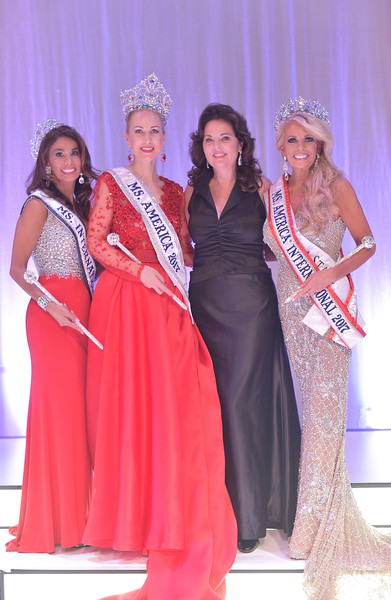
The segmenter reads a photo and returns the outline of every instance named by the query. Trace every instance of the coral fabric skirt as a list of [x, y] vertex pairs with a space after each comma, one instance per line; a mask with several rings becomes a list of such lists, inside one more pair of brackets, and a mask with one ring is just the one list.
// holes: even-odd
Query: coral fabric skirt
[[[19, 525], [9, 530], [17, 538], [7, 543], [7, 551], [32, 552], [54, 552], [56, 543], [65, 548], [80, 544], [85, 526], [89, 502], [91, 472], [87, 446], [85, 408], [86, 357], [87, 344], [85, 336], [68, 327], [60, 327], [52, 317], [31, 300], [28, 306], [26, 318], [27, 334], [32, 366], [31, 388], [27, 423], [26, 448]], [[40, 278], [40, 282], [60, 301], [66, 304], [79, 318], [83, 324], [87, 325], [90, 302], [89, 293], [83, 281], [76, 278], [60, 278], [53, 276]]]
[[237, 538], [236, 524], [224, 481], [224, 457], [220, 408], [211, 360], [196, 326], [191, 323], [190, 315], [165, 294], [160, 296], [133, 277], [121, 277], [107, 270], [102, 274], [96, 288], [90, 316], [90, 330], [104, 345], [104, 352], [90, 345], [88, 368], [87, 407], [90, 452], [95, 464], [92, 504], [83, 543], [122, 550], [148, 552], [148, 577], [142, 589], [132, 593], [131, 598], [205, 600], [225, 597], [224, 578], [235, 558]]

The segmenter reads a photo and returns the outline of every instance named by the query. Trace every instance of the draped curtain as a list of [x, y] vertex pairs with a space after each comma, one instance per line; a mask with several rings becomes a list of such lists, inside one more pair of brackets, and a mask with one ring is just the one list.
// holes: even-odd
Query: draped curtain
[[[0, 436], [24, 435], [29, 390], [30, 364], [25, 334], [24, 316], [28, 298], [8, 276], [14, 226], [25, 197], [25, 181], [34, 165], [28, 145], [37, 124], [51, 115], [76, 127], [85, 138], [97, 169], [126, 164], [127, 149], [119, 93], [155, 70], [174, 99], [167, 130], [166, 151], [168, 158], [160, 173], [187, 185], [189, 133], [196, 128], [199, 113], [212, 100], [229, 104], [246, 115], [251, 133], [256, 139], [256, 151], [265, 174], [274, 181], [281, 172], [281, 158], [275, 148], [273, 114], [280, 103], [298, 95], [315, 98], [328, 108], [335, 137], [334, 160], [352, 183], [365, 210], [378, 246], [376, 255], [354, 275], [368, 336], [353, 352], [350, 382], [348, 427], [353, 428], [391, 428], [391, 409], [388, 377], [391, 333], [391, 293], [389, 196], [391, 187], [391, 71], [389, 66], [390, 46], [391, 4], [388, 0], [137, 0], [4, 0], [0, 5], [1, 54], [0, 139], [1, 214], [2, 226], [0, 262], [1, 308], [0, 361]], [[347, 232], [344, 244], [345, 251], [351, 250], [355, 244]]]

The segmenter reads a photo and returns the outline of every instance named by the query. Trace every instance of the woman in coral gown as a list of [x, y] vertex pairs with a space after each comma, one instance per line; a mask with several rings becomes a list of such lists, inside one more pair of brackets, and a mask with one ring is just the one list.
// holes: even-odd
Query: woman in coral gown
[[[333, 140], [326, 110], [315, 101], [299, 97], [283, 105], [276, 114], [277, 146], [284, 158], [284, 175], [271, 188], [267, 197], [268, 217], [264, 227], [265, 239], [281, 264], [277, 288], [284, 335], [289, 355], [298, 378], [303, 400], [303, 420], [298, 505], [290, 546], [290, 557], [297, 559], [308, 559], [305, 569], [305, 591], [312, 600], [349, 599], [355, 597], [350, 588], [345, 594], [343, 586], [355, 582], [362, 588], [365, 582], [361, 575], [366, 572], [391, 573], [391, 539], [370, 526], [361, 515], [352, 492], [344, 460], [348, 373], [352, 346], [365, 335], [357, 309], [356, 299], [349, 273], [362, 265], [374, 252], [374, 243], [369, 225], [352, 187], [333, 163], [331, 156]], [[366, 594], [368, 598], [391, 598], [390, 574], [370, 580], [379, 590]], [[341, 262], [341, 244], [346, 227], [358, 245], [354, 254]], [[293, 172], [288, 175], [288, 162]]]
[[[31, 356], [32, 374], [26, 438], [26, 450], [19, 524], [10, 531], [16, 538], [7, 543], [7, 551], [32, 552], [54, 552], [56, 544], [66, 548], [81, 544], [89, 503], [91, 472], [88, 454], [85, 417], [86, 339], [75, 322], [76, 317], [87, 326], [93, 280], [95, 275], [95, 262], [86, 250], [85, 227], [89, 214], [90, 180], [96, 176], [91, 167], [90, 156], [83, 140], [75, 130], [51, 118], [39, 126], [32, 142], [32, 154], [38, 160], [27, 187], [28, 198], [17, 223], [12, 254], [11, 276], [32, 298], [28, 306], [26, 320], [27, 336]], [[61, 304], [48, 301], [42, 291], [33, 283], [29, 283], [23, 278], [31, 254], [35, 262], [40, 282]]]
[[[184, 212], [183, 192], [179, 185], [156, 174], [156, 161], [162, 150], [166, 134], [164, 129], [171, 100], [153, 73], [133, 89], [121, 94], [127, 124], [126, 140], [135, 157], [132, 166], [105, 171], [98, 180], [88, 234], [90, 252], [107, 268], [98, 280], [90, 317], [90, 329], [104, 344], [103, 354], [91, 348], [88, 367], [88, 424], [90, 449], [94, 464], [94, 482], [91, 509], [84, 537], [84, 543], [121, 550], [148, 553], [147, 578], [142, 588], [116, 598], [211, 600], [225, 597], [225, 576], [234, 560], [236, 547], [236, 524], [224, 482], [224, 460], [220, 409], [210, 357], [190, 313], [185, 287], [186, 281], [183, 255], [191, 262], [191, 249]], [[108, 243], [107, 234], [115, 234], [136, 260], [132, 260], [123, 250]]]

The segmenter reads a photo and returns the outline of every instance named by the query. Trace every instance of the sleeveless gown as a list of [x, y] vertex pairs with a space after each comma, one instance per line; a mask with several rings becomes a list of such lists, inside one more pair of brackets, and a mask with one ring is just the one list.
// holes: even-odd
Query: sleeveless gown
[[[136, 277], [111, 268], [110, 249], [97, 258], [107, 265], [97, 284], [91, 309], [90, 329], [104, 345], [104, 352], [90, 348], [88, 363], [88, 388], [87, 399], [90, 448], [95, 467], [91, 509], [84, 537], [84, 543], [126, 551], [142, 551], [148, 554], [147, 580], [141, 589], [126, 594], [126, 598], [157, 600], [164, 598], [185, 598], [191, 600], [211, 600], [225, 597], [225, 577], [236, 556], [236, 523], [224, 482], [224, 461], [221, 416], [211, 359], [196, 326], [191, 323], [190, 315], [165, 294], [161, 295], [146, 287]], [[158, 270], [165, 278], [168, 287], [182, 297], [158, 262], [141, 217], [123, 194], [110, 174], [104, 172], [97, 184], [104, 180], [110, 191], [113, 207], [111, 231], [119, 234], [122, 243], [144, 263]], [[183, 191], [178, 184], [163, 178], [164, 184], [161, 206], [178, 234], [185, 251], [191, 250], [184, 213]], [[90, 223], [92, 228], [99, 227], [92, 216]]]
[[[305, 570], [305, 588], [310, 598], [315, 600], [332, 600], [337, 597], [350, 599], [351, 596], [337, 596], [338, 576], [344, 573], [357, 573], [367, 571], [391, 571], [391, 537], [379, 533], [364, 520], [353, 496], [345, 464], [344, 451], [347, 408], [348, 373], [351, 355], [351, 351], [346, 347], [327, 339], [329, 331], [322, 337], [301, 321], [313, 304], [309, 297], [302, 297], [285, 305], [285, 299], [298, 290], [298, 281], [276, 241], [266, 220], [264, 228], [265, 240], [279, 261], [280, 269], [277, 287], [283, 332], [290, 359], [299, 381], [303, 404], [303, 417], [298, 504], [294, 528], [290, 542], [290, 557], [300, 559], [308, 559]], [[311, 231], [306, 231], [302, 234], [328, 254], [333, 260], [337, 260], [345, 229], [342, 219], [332, 221], [331, 216], [326, 230], [317, 235]], [[387, 589], [391, 595], [390, 579], [387, 575], [380, 583], [380, 595], [368, 596], [375, 599], [389, 597], [381, 594]], [[302, 222], [298, 216], [296, 223], [299, 229]], [[343, 579], [338, 586], [342, 591]]]
[[299, 455], [300, 430], [292, 381], [279, 319], [276, 294], [270, 271], [263, 258], [262, 228], [266, 212], [258, 193], [244, 193], [237, 181], [219, 219], [209, 188], [210, 175], [206, 174], [196, 182], [189, 204], [189, 232], [195, 243], [194, 267], [190, 282], [190, 299], [195, 319], [212, 357], [222, 411], [226, 467], [226, 482], [238, 524], [239, 539], [254, 539], [266, 536], [266, 527], [282, 528], [289, 535], [292, 529], [295, 513]]
[[[68, 327], [62, 327], [47, 313], [40, 308], [35, 300], [31, 300], [27, 309], [26, 320], [27, 336], [31, 358], [31, 386], [27, 425], [25, 458], [19, 526], [11, 528], [10, 532], [17, 537], [7, 543], [7, 551], [30, 552], [53, 552], [58, 543], [63, 549], [81, 544], [89, 503], [91, 472], [87, 446], [85, 407], [86, 355], [87, 347], [86, 336]], [[54, 297], [74, 311], [84, 326], [87, 326], [90, 303], [89, 291], [84, 281], [76, 244], [73, 233], [50, 212], [32, 254], [39, 274], [39, 281]]]

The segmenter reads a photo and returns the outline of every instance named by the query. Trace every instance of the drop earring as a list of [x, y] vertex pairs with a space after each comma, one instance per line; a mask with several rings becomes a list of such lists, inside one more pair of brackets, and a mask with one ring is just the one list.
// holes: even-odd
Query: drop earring
[[318, 154], [317, 154], [311, 170], [311, 173], [313, 173], [316, 169], [318, 165], [320, 159], [320, 155]]
[[164, 147], [160, 158], [161, 162], [165, 163], [167, 159], [167, 156], [164, 150]]
[[283, 159], [283, 167], [284, 177], [287, 182], [289, 178], [288, 165], [287, 158], [284, 154]]
[[134, 155], [129, 147], [128, 160], [130, 165], [133, 164], [134, 160]]
[[[46, 165], [45, 168], [45, 172], [48, 177], [51, 175], [52, 171], [50, 165]], [[49, 179], [46, 179], [45, 183], [46, 187], [50, 187], [50, 183]]]
[[206, 168], [209, 169], [210, 167], [209, 163], [208, 163], [207, 159], [205, 159], [206, 161]]
[[240, 149], [238, 156], [237, 162], [238, 166], [241, 166], [242, 164], [242, 152]]
[[84, 184], [85, 181], [82, 173], [80, 173], [80, 177], [79, 175], [78, 181], [80, 185]]

